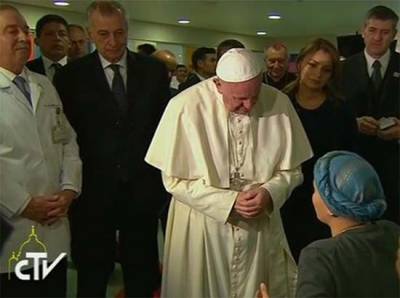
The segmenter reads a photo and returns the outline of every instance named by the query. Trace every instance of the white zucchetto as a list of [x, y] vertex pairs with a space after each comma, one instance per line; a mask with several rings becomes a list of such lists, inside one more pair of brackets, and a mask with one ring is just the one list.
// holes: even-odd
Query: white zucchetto
[[217, 76], [222, 80], [226, 82], [242, 82], [247, 81], [259, 75], [262, 71], [262, 66], [258, 60], [256, 56], [251, 50], [239, 48], [234, 48], [236, 49], [231, 49], [224, 53], [218, 62], [217, 66], [216, 71]]

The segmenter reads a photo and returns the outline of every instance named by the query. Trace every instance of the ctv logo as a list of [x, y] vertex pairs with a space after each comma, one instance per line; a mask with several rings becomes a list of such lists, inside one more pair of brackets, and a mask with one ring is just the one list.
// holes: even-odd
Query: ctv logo
[[[30, 261], [26, 259], [32, 259], [33, 265], [33, 280], [45, 279], [48, 275], [55, 267], [66, 255], [66, 253], [62, 253], [54, 260], [50, 266], [48, 266], [47, 253], [27, 252], [25, 256], [27, 258], [16, 263], [15, 268], [15, 273], [18, 278], [22, 280], [32, 280], [31, 275], [22, 273], [23, 267], [28, 266]], [[40, 264], [42, 264], [42, 276], [40, 276]]]
[[[31, 233], [26, 241], [22, 243], [18, 250], [18, 254], [13, 251], [12, 255], [8, 261], [8, 276], [11, 280], [11, 272], [14, 272], [18, 279], [23, 280], [44, 280], [49, 274], [57, 265], [67, 254], [62, 252], [49, 266], [47, 258], [48, 256], [46, 246], [39, 240], [33, 225]], [[33, 268], [33, 277], [29, 274], [23, 273], [24, 267], [29, 267], [25, 269]], [[34, 248], [34, 252], [30, 252], [29, 250]], [[38, 250], [42, 250], [39, 253]], [[25, 251], [25, 254], [22, 253]]]

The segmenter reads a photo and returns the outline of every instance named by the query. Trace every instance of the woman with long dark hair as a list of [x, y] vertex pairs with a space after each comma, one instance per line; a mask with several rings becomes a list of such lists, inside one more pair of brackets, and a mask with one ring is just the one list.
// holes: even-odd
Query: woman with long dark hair
[[337, 85], [340, 73], [340, 66], [339, 55], [334, 45], [327, 40], [319, 38], [306, 45], [301, 51], [297, 59], [298, 78], [284, 89], [291, 99], [305, 129], [314, 153], [314, 157], [303, 164], [304, 183], [295, 190], [282, 209], [282, 215], [288, 240], [294, 257], [297, 261], [301, 249], [311, 242], [329, 236], [329, 230], [316, 220], [313, 207], [309, 199], [313, 193], [312, 180], [312, 170], [316, 160], [327, 152], [334, 150], [353, 150], [353, 143], [357, 134], [357, 126], [355, 118], [351, 113], [344, 100], [337, 91]]

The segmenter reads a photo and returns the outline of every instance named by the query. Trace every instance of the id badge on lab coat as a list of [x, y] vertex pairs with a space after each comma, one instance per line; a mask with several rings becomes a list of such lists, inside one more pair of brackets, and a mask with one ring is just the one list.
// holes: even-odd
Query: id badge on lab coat
[[62, 122], [61, 108], [57, 107], [56, 110], [56, 124], [52, 129], [52, 139], [54, 144], [66, 144], [68, 141], [68, 135], [67, 130], [63, 121]]

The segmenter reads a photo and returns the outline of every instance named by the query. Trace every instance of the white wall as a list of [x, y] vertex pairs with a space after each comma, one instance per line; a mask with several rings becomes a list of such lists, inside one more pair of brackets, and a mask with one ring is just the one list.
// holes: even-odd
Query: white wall
[[[280, 39], [274, 39], [262, 36], [250, 36], [200, 29], [170, 25], [159, 24], [133, 20], [129, 21], [129, 43], [131, 50], [136, 50], [137, 44], [147, 42], [152, 43], [160, 49], [159, 43], [164, 49], [178, 50], [177, 56], [184, 54], [178, 51], [186, 46], [194, 47], [203, 46], [216, 47], [222, 40], [230, 38], [237, 39], [244, 43], [246, 47], [256, 51], [262, 52], [265, 45], [271, 44], [277, 40], [281, 41], [287, 44], [290, 53], [297, 53], [311, 37], [287, 37]], [[8, 2], [18, 8], [25, 17], [30, 27], [35, 28], [36, 21], [42, 16], [50, 13], [62, 15], [69, 23], [86, 24], [86, 16], [84, 12], [80, 13], [74, 13], [55, 8], [44, 8], [28, 5], [16, 4]], [[335, 44], [337, 39], [333, 36], [324, 36]]]
[[[252, 36], [238, 35], [227, 33], [208, 30], [199, 29], [170, 25], [159, 24], [133, 20], [129, 21], [129, 39], [140, 40], [144, 42], [156, 42], [179, 44], [190, 46], [205, 46], [216, 47], [220, 41], [229, 38], [235, 38], [245, 43], [247, 47], [256, 50], [262, 50], [263, 46], [268, 38]], [[86, 16], [84, 12], [80, 14], [66, 11], [59, 9], [44, 8], [33, 6], [19, 4], [8, 2], [20, 10], [25, 17], [30, 27], [35, 28], [36, 21], [42, 16], [49, 13], [58, 14], [64, 17], [69, 23], [86, 24]]]

